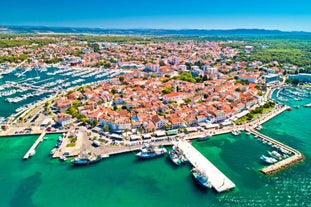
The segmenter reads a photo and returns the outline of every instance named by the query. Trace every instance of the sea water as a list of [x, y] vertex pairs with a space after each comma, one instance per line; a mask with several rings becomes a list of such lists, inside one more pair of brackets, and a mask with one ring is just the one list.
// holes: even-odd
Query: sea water
[[[258, 171], [266, 165], [260, 159], [261, 155], [272, 149], [269, 145], [261, 143], [254, 136], [243, 133], [237, 137], [229, 134], [214, 136], [209, 140], [200, 142], [193, 140], [193, 145], [230, 179], [236, 184], [236, 189], [218, 195], [213, 189], [209, 190], [202, 189], [192, 177], [190, 171], [192, 166], [188, 165], [178, 167], [171, 163], [167, 156], [146, 160], [138, 160], [134, 152], [113, 156], [91, 166], [73, 167], [69, 160], [62, 162], [57, 159], [51, 159], [49, 153], [56, 143], [59, 135], [48, 135], [48, 139], [44, 140], [36, 149], [36, 154], [28, 160], [21, 159], [38, 136], [29, 136], [0, 138], [0, 207], [57, 207], [62, 206], [71, 207], [136, 206], [159, 206], [163, 207], [182, 206], [295, 206], [311, 206], [311, 165], [310, 161], [311, 153], [311, 129], [310, 125], [311, 108], [300, 107], [291, 111], [286, 111], [264, 124], [261, 132], [298, 150], [306, 156], [306, 160], [272, 175], [264, 175]], [[302, 102], [290, 102], [286, 104], [293, 105], [311, 103], [311, 98]]]

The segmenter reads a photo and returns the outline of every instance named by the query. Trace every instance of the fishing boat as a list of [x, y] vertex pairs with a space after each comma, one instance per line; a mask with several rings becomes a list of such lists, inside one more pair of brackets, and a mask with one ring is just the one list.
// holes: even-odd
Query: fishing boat
[[276, 161], [277, 163], [277, 159], [270, 157], [268, 157], [264, 155], [263, 155], [259, 158], [266, 163], [271, 164], [275, 163]]
[[145, 145], [142, 149], [141, 147], [141, 151], [136, 154], [138, 157], [143, 159], [155, 157], [162, 155], [163, 155], [168, 151], [163, 147], [159, 147], [152, 145]]
[[61, 146], [62, 142], [62, 140], [60, 139], [58, 139], [57, 144], [56, 143], [55, 147], [58, 148]]
[[169, 151], [169, 157], [174, 164], [179, 166], [179, 165], [183, 164], [188, 161], [186, 157], [174, 146], [173, 147], [171, 151]]
[[191, 172], [193, 176], [198, 182], [202, 187], [210, 189], [212, 186], [207, 176], [208, 175], [205, 175], [196, 168], [193, 168], [191, 171]]
[[72, 164], [77, 166], [86, 165], [92, 164], [98, 162], [104, 158], [104, 157], [100, 155], [96, 156], [92, 155], [93, 154], [84, 153], [82, 154], [81, 154], [77, 157], [74, 158], [71, 162]]

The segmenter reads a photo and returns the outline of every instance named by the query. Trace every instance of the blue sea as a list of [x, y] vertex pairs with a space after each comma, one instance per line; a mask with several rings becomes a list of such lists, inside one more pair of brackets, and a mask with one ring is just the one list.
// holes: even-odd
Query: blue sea
[[[202, 189], [192, 177], [190, 171], [192, 166], [188, 165], [177, 167], [171, 163], [167, 156], [149, 160], [138, 160], [134, 152], [112, 156], [96, 164], [83, 167], [75, 167], [71, 165], [70, 161], [62, 162], [57, 159], [51, 159], [49, 153], [56, 143], [59, 135], [51, 135], [38, 146], [36, 154], [28, 160], [21, 159], [37, 137], [33, 136], [6, 137], [0, 138], [0, 207], [57, 207], [61, 206], [72, 207], [121, 207], [133, 206], [137, 207], [150, 206], [170, 207], [175, 206], [181, 207], [202, 206], [283, 206], [311, 206], [311, 130], [310, 126], [311, 108], [302, 107], [298, 109], [294, 108], [290, 111], [286, 111], [263, 125], [262, 133], [272, 137], [300, 151], [306, 156], [306, 160], [272, 175], [263, 175], [259, 170], [265, 166], [259, 158], [262, 154], [266, 154], [271, 147], [260, 142], [250, 134], [242, 133], [238, 137], [229, 134], [214, 136], [209, 140], [198, 142], [194, 140], [193, 145], [230, 179], [236, 184], [236, 189], [218, 195], [213, 189], [209, 190]], [[311, 98], [303, 101], [293, 101], [286, 103], [291, 106], [311, 103]]]

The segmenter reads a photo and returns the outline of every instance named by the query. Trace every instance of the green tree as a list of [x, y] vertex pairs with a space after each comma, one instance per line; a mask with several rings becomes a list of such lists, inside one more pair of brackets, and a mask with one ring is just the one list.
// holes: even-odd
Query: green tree
[[90, 125], [93, 127], [97, 126], [98, 122], [95, 118], [94, 121], [93, 119], [90, 123]]
[[124, 81], [124, 76], [119, 76], [119, 81], [122, 82]]
[[168, 94], [173, 92], [173, 87], [167, 87], [162, 90], [162, 94]]
[[103, 129], [105, 132], [109, 132], [110, 131], [110, 127], [108, 125], [104, 125], [103, 128]]
[[187, 98], [183, 101], [187, 104], [189, 104], [191, 101], [191, 99], [189, 98]]
[[115, 94], [117, 93], [116, 89], [114, 88], [112, 88], [110, 92], [114, 95]]

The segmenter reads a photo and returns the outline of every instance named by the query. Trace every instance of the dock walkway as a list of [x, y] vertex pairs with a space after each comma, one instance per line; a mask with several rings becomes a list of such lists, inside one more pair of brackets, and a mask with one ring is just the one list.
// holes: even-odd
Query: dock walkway
[[39, 144], [43, 139], [46, 133], [47, 132], [43, 132], [34, 143], [24, 156], [23, 159], [28, 159], [30, 157], [30, 153], [34, 151]]
[[228, 178], [219, 170], [207, 159], [189, 143], [188, 142], [183, 140], [180, 140], [174, 143], [174, 144], [186, 157], [193, 166], [197, 168], [203, 173], [208, 176], [208, 178], [211, 184], [216, 191], [220, 193], [221, 192], [229, 190], [235, 187], [235, 184]]
[[267, 136], [262, 134], [257, 131], [253, 129], [249, 129], [249, 132], [256, 136], [257, 136], [264, 140], [284, 149], [285, 150], [286, 150], [293, 154], [293, 156], [291, 156], [274, 164], [261, 169], [261, 172], [265, 174], [271, 174], [277, 172], [286, 167], [296, 163], [303, 160], [304, 158], [304, 156], [298, 151], [286, 145]]

